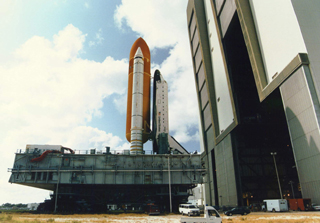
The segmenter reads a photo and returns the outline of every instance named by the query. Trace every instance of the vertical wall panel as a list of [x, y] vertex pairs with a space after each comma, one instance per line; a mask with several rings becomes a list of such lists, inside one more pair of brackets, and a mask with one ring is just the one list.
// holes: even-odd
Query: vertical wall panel
[[211, 117], [212, 119], [211, 114], [210, 107], [208, 104], [203, 111], [204, 127], [206, 131], [211, 124], [212, 126], [212, 122], [211, 119], [212, 121]]
[[195, 54], [194, 59], [195, 66], [196, 70], [196, 72], [198, 72], [200, 64], [201, 64], [202, 60], [201, 50], [199, 46]]
[[189, 29], [190, 30], [191, 40], [193, 37], [195, 32], [196, 24], [196, 20], [194, 16], [194, 12], [191, 18], [191, 21]]
[[192, 49], [193, 55], [195, 53], [199, 45], [199, 36], [197, 32], [197, 28], [196, 31], [194, 32], [196, 32], [192, 41]]
[[216, 146], [215, 151], [216, 165], [217, 183], [219, 198], [219, 206], [227, 205], [231, 205], [237, 206], [238, 204], [236, 193], [236, 187], [234, 167], [232, 147], [230, 134], [226, 137]]
[[206, 83], [201, 90], [200, 92], [201, 102], [201, 106], [203, 110], [205, 106], [206, 106], [208, 102], [208, 95]]
[[[320, 168], [316, 168], [319, 166], [320, 154], [320, 139], [319, 126], [317, 117], [315, 107], [319, 107], [319, 102], [317, 97], [312, 97], [314, 89], [314, 85], [311, 76], [310, 71], [308, 66], [303, 66], [295, 72], [287, 81], [282, 84], [280, 88], [283, 101], [293, 148], [295, 156], [296, 165], [302, 190], [302, 194], [304, 198], [312, 198], [313, 202], [320, 202]], [[314, 193], [316, 189], [318, 192]]]
[[198, 86], [199, 90], [201, 90], [203, 86], [203, 85], [205, 82], [205, 77], [204, 68], [203, 64], [201, 64], [199, 70], [197, 74], [198, 80]]
[[212, 125], [209, 127], [210, 128], [206, 130], [206, 136], [208, 151], [212, 150], [214, 147], [214, 137]]

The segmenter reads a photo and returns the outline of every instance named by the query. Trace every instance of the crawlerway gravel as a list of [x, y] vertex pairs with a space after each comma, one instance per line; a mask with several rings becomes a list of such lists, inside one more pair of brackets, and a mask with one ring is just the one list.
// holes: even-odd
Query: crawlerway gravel
[[[180, 222], [181, 215], [173, 214], [164, 215], [156, 216], [150, 216], [143, 214], [124, 214], [114, 215], [110, 214], [76, 215], [59, 215], [37, 214], [12, 214], [12, 222], [31, 222], [55, 222], [78, 223], [89, 223], [116, 222], [129, 223], [133, 222], [144, 223], [170, 223], [176, 223]], [[223, 223], [253, 222], [260, 223], [277, 223], [281, 222], [290, 223], [320, 223], [320, 211], [316, 212], [292, 212], [276, 213], [254, 212], [248, 215], [244, 216], [239, 215], [231, 216], [226, 216], [223, 214], [221, 215]]]

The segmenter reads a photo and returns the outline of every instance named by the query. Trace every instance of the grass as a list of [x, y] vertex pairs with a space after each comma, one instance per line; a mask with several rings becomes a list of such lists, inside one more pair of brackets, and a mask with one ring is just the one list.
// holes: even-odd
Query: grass
[[6, 215], [0, 215], [0, 222], [8, 222], [12, 221], [12, 217], [13, 219], [12, 215], [8, 215], [4, 214]]
[[222, 222], [225, 223], [241, 223], [245, 222], [264, 223], [320, 223], [320, 216], [319, 214], [313, 215], [305, 212], [301, 212], [301, 215], [290, 215], [289, 213], [286, 215], [276, 213], [272, 215], [262, 215], [264, 214], [258, 215], [249, 215], [245, 217], [243, 216], [239, 216], [229, 217], [223, 216], [224, 218]]
[[[120, 221], [124, 223], [127, 222], [133, 222], [135, 221], [143, 223], [148, 222], [180, 222], [181, 215], [170, 214], [166, 215], [156, 216], [149, 216], [145, 214], [134, 214], [130, 213], [124, 214], [74, 214], [70, 215], [50, 214], [38, 214], [30, 213], [24, 212], [26, 213], [0, 213], [0, 223], [4, 222], [9, 223], [45, 223], [52, 222], [81, 223], [90, 222], [95, 223], [118, 222]], [[289, 213], [252, 213], [248, 215], [244, 216], [238, 215], [230, 217], [226, 216], [222, 214], [223, 219], [222, 223], [245, 223], [243, 222], [267, 223], [320, 223], [320, 212], [291, 212]]]
[[19, 218], [19, 214], [16, 214], [14, 217], [11, 213], [10, 215], [6, 214], [0, 214], [0, 222], [17, 223], [34, 223], [51, 222], [55, 222], [55, 219], [52, 218], [45, 221], [41, 221], [36, 218], [31, 220], [18, 220], [15, 218]]

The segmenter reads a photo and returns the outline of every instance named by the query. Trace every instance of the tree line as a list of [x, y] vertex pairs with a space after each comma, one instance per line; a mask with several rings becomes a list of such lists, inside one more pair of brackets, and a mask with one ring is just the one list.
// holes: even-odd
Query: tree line
[[23, 204], [21, 203], [17, 204], [5, 203], [1, 205], [0, 208], [11, 208], [15, 207], [20, 208], [26, 208], [27, 206], [27, 204]]

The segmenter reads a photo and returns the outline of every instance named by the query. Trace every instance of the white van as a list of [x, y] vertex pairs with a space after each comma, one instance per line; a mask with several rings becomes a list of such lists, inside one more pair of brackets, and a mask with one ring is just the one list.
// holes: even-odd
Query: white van
[[179, 213], [183, 215], [186, 214], [189, 216], [200, 216], [200, 212], [199, 207], [198, 209], [195, 205], [189, 204], [180, 204], [179, 207]]
[[288, 211], [288, 204], [286, 199], [274, 199], [272, 200], [263, 200], [263, 201], [265, 204], [265, 211], [275, 212], [275, 211], [279, 212]]

